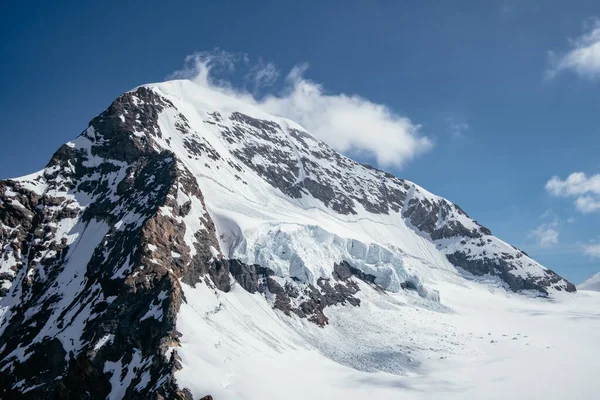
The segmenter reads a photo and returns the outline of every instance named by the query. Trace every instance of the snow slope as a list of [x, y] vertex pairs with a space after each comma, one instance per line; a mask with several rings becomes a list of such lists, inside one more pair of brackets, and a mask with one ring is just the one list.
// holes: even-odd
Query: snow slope
[[438, 307], [407, 292], [383, 295], [366, 288], [360, 296], [364, 305], [358, 308], [343, 306], [329, 309], [330, 323], [324, 330], [296, 317], [291, 319], [273, 310], [257, 295], [251, 295], [238, 287], [225, 295], [210, 291], [206, 287], [185, 289], [187, 300], [178, 317], [178, 327], [183, 333], [180, 350], [183, 367], [176, 375], [179, 382], [190, 388], [197, 397], [211, 392], [215, 399], [362, 399], [366, 397], [377, 399], [532, 399], [592, 399], [597, 397], [600, 350], [597, 345], [597, 333], [600, 329], [600, 293], [584, 292], [552, 302], [516, 296], [472, 282], [442, 285], [443, 306]]
[[579, 285], [577, 286], [578, 290], [585, 290], [600, 291], [600, 272], [599, 272], [588, 279]]

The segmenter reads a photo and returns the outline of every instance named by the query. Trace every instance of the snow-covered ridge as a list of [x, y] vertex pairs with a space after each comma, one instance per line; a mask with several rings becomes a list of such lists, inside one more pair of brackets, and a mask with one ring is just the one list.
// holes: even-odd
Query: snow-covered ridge
[[576, 287], [580, 290], [587, 290], [600, 291], [600, 272], [597, 273], [585, 281], [578, 285]]

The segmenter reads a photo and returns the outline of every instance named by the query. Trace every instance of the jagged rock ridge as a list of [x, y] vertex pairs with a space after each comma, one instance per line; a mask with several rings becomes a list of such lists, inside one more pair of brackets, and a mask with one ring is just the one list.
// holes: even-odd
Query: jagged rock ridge
[[[193, 398], [190, 392], [177, 384], [174, 374], [180, 366], [177, 351], [179, 336], [175, 318], [184, 298], [182, 286], [206, 285], [217, 291], [229, 292], [234, 284], [259, 295], [284, 314], [327, 326], [326, 307], [334, 305], [360, 306], [358, 280], [383, 292], [412, 288], [435, 301], [438, 297], [421, 272], [434, 262], [447, 269], [455, 265], [475, 275], [498, 276], [511, 291], [530, 290], [545, 295], [557, 290], [575, 291], [573, 285], [494, 236], [451, 202], [433, 195], [414, 184], [342, 156], [292, 122], [234, 103], [219, 107], [220, 95], [204, 92], [188, 81], [178, 81], [141, 87], [118, 98], [77, 139], [59, 148], [44, 170], [30, 176], [0, 182], [0, 373], [1, 398]], [[313, 212], [336, 221], [322, 227], [306, 222]], [[242, 226], [232, 212], [251, 216], [260, 222]], [[429, 254], [419, 254], [405, 238], [430, 246]], [[323, 246], [321, 258], [310, 258], [313, 242]], [[367, 234], [354, 234], [350, 227], [358, 222]], [[215, 101], [201, 102], [207, 95], [216, 96]], [[285, 210], [286, 219], [272, 213]], [[420, 268], [410, 267], [417, 260]]]

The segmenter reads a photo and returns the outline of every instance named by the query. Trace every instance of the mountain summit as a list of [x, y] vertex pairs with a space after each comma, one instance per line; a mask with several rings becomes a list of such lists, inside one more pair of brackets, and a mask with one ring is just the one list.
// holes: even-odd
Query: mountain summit
[[[440, 313], [450, 313], [443, 300], [448, 281], [456, 288], [473, 286], [542, 297], [576, 291], [574, 286], [518, 249], [498, 239], [456, 205], [408, 181], [343, 156], [292, 121], [267, 114], [256, 107], [184, 79], [142, 86], [119, 97], [77, 138], [58, 149], [42, 172], [0, 182], [0, 398], [130, 398], [198, 398], [228, 389], [216, 376], [235, 376], [240, 370], [224, 366], [221, 356], [239, 344], [258, 351], [267, 343], [273, 349], [311, 346], [332, 363], [366, 371], [398, 372], [410, 367], [414, 357], [397, 351], [378, 354], [324, 344], [331, 324], [350, 327], [354, 317], [401, 294], [412, 303]], [[399, 320], [377, 322], [387, 327], [403, 323]], [[257, 398], [237, 391], [230, 398]], [[260, 374], [247, 364], [250, 377]]]

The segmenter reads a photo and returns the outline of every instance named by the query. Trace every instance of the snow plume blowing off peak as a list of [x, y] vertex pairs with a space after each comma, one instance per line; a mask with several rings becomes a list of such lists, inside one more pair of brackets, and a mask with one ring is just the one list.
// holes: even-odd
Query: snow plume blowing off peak
[[[398, 115], [386, 105], [374, 103], [357, 95], [329, 94], [321, 84], [305, 78], [304, 74], [309, 67], [306, 63], [295, 66], [287, 75], [280, 90], [276, 92], [273, 88], [279, 79], [280, 73], [274, 64], [261, 59], [252, 64], [248, 56], [216, 49], [209, 52], [199, 52], [186, 57], [184, 68], [172, 74], [169, 78], [182, 79], [189, 79], [200, 85], [213, 89], [255, 105], [268, 113], [290, 119], [299, 123], [317, 138], [332, 146], [335, 150], [348, 154], [358, 154], [365, 153], [374, 157], [378, 165], [401, 167], [414, 158], [432, 149], [433, 141], [420, 133], [420, 125], [413, 123], [409, 118]], [[226, 77], [232, 77], [240, 66], [248, 72], [243, 75], [242, 84], [236, 86]], [[268, 92], [259, 97], [260, 90]]]

